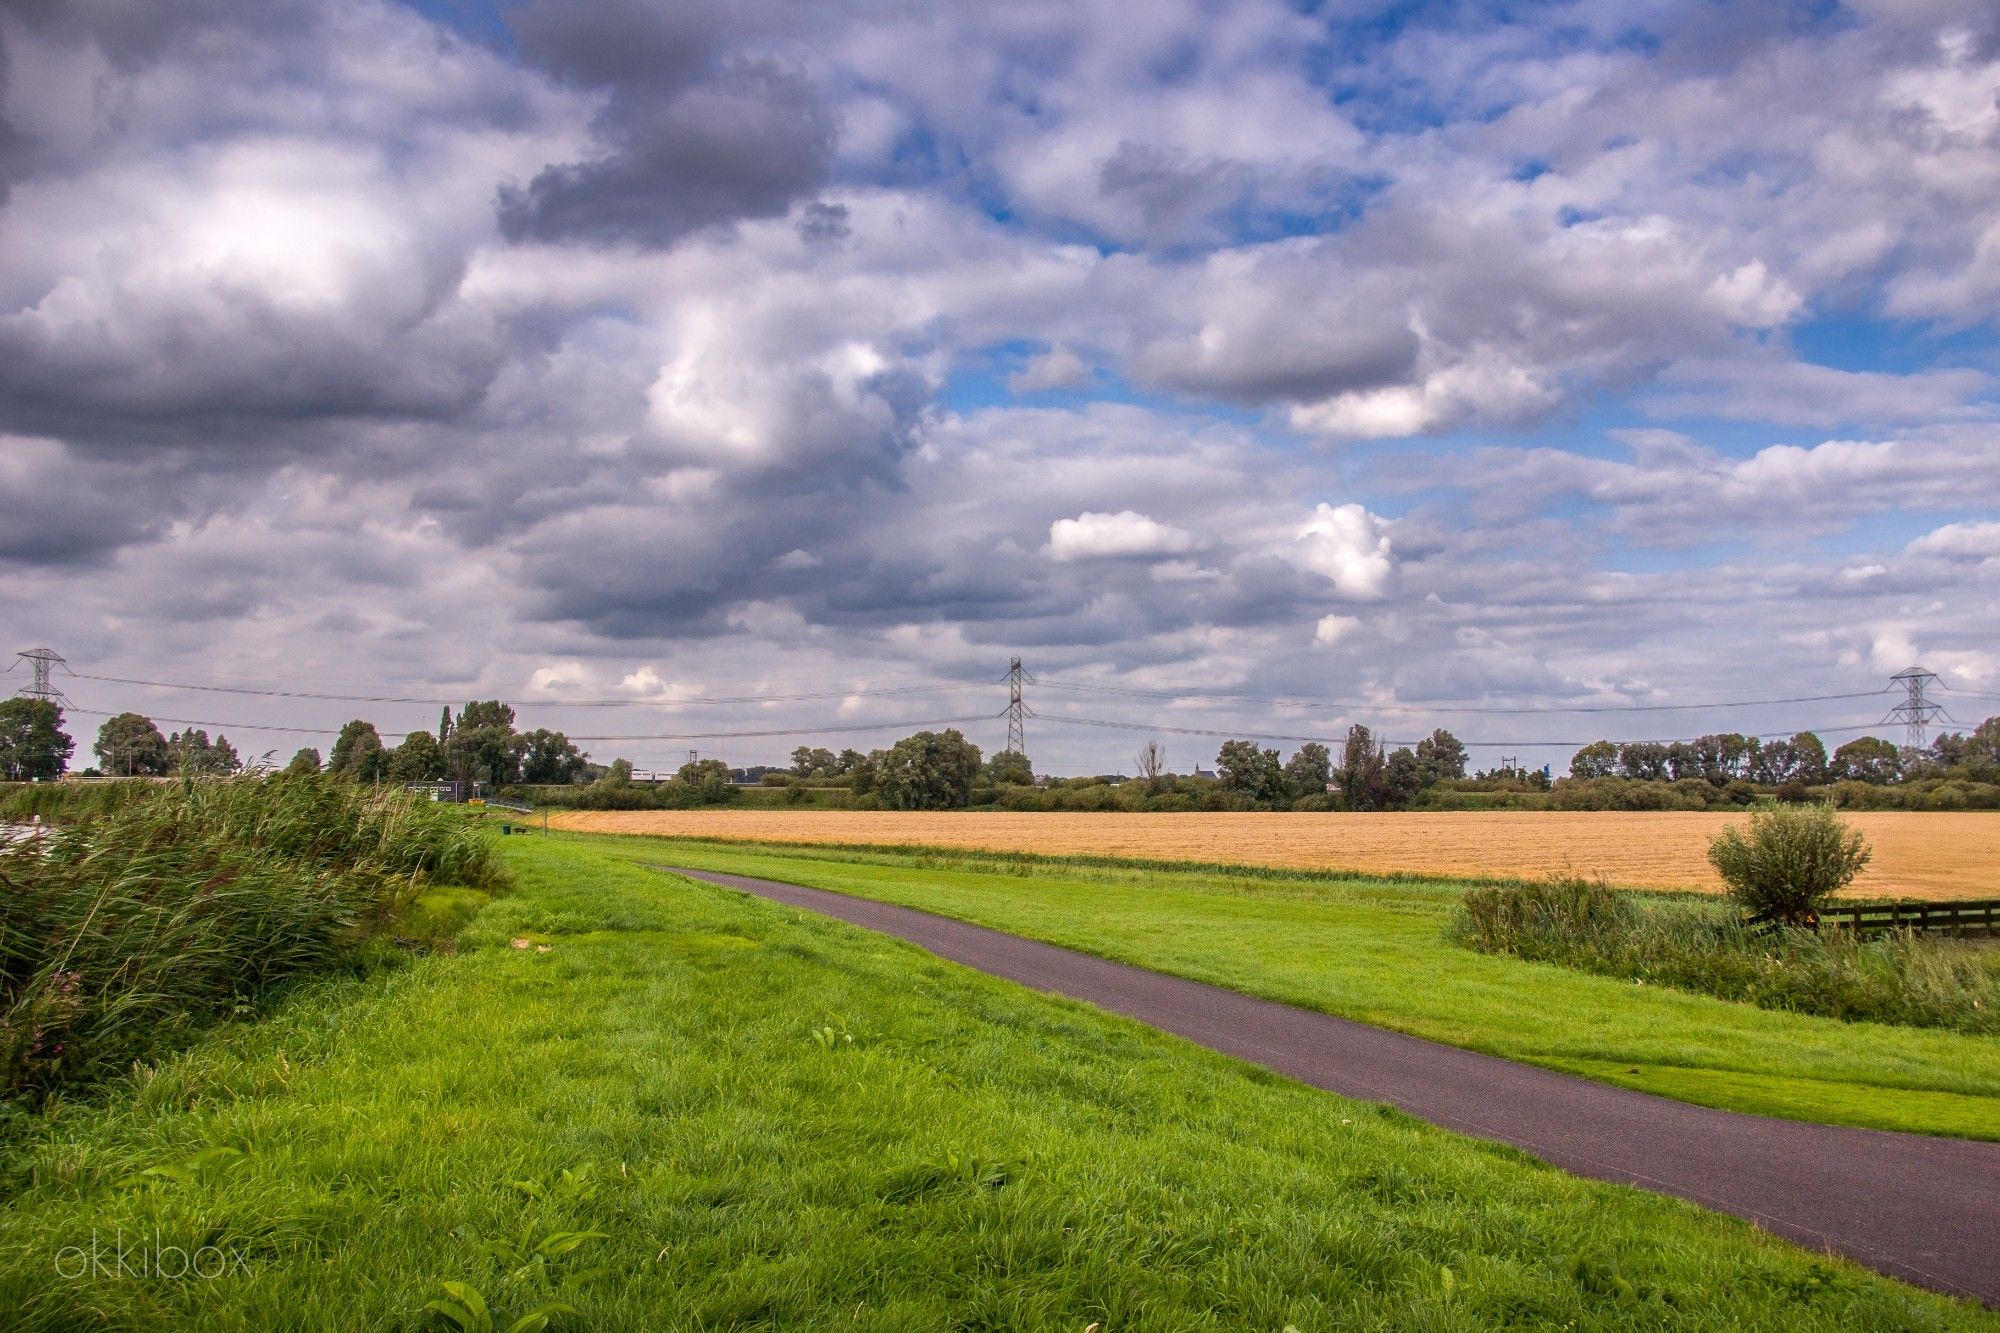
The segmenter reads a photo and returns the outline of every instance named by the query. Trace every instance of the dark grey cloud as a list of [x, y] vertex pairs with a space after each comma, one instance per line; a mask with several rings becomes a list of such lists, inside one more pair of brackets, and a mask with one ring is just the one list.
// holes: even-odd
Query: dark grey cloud
[[497, 206], [501, 228], [511, 240], [663, 246], [707, 226], [782, 214], [825, 181], [834, 146], [834, 119], [805, 76], [770, 59], [720, 49], [730, 33], [726, 7], [622, 0], [606, 5], [536, 3], [510, 17], [526, 57], [563, 79], [607, 97], [593, 125], [603, 152], [587, 160], [548, 165], [524, 186], [504, 186]]
[[97, 564], [122, 547], [151, 538], [184, 512], [173, 493], [183, 488], [165, 484], [156, 471], [91, 464], [53, 440], [0, 439], [0, 562], [53, 567]]

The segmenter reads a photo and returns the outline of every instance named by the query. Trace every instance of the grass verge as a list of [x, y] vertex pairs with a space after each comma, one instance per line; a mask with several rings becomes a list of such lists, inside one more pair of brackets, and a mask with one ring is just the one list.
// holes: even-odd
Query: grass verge
[[[557, 1301], [556, 1328], [1271, 1328], [1994, 1329], [1995, 1316], [1804, 1251], [1684, 1203], [1580, 1179], [1385, 1111], [1304, 1088], [1133, 1024], [982, 977], [863, 931], [655, 873], [574, 841], [521, 839], [502, 845], [516, 888], [482, 909], [450, 952], [367, 978], [313, 984], [266, 1023], [223, 1030], [97, 1105], [48, 1115], [0, 1171], [0, 1302], [13, 1327], [426, 1327], [421, 1310], [452, 1281], [477, 1292], [500, 1320]], [[216, 1281], [55, 1274], [57, 1258], [95, 1235], [243, 1257]]]
[[1822, 1123], [2000, 1140], [2000, 1041], [1959, 1033], [1835, 1020], [1783, 1012], [1461, 948], [1447, 938], [1463, 885], [1283, 877], [1266, 870], [1181, 872], [931, 852], [896, 855], [827, 847], [780, 851], [672, 838], [588, 838], [630, 859], [759, 875], [916, 907], [1233, 989], [1690, 1102]]

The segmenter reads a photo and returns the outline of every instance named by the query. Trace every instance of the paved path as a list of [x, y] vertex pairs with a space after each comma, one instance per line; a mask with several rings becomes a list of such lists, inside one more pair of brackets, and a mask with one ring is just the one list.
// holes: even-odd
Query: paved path
[[1837, 1253], [1888, 1274], [2000, 1308], [2000, 1144], [1790, 1122], [1699, 1107], [1465, 1050], [1151, 971], [925, 912], [839, 893], [729, 874], [655, 867], [832, 917], [915, 943], [933, 954], [1036, 989], [1093, 1004], [1337, 1094], [1389, 1104], [1449, 1130], [1512, 1144], [1575, 1174], [1647, 1188], [1743, 1218], [1809, 1248]]

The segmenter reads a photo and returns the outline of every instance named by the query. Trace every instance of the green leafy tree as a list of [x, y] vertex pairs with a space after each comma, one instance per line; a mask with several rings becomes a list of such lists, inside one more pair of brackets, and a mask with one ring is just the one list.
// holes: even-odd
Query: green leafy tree
[[391, 781], [404, 784], [440, 781], [446, 775], [445, 750], [429, 731], [419, 730], [407, 734], [388, 757], [386, 776]]
[[1617, 776], [1619, 763], [1619, 748], [1609, 740], [1600, 740], [1584, 746], [1573, 755], [1569, 767], [1570, 776], [1580, 779], [1599, 779]]
[[322, 767], [322, 756], [316, 747], [306, 747], [297, 751], [286, 766], [285, 774], [295, 776], [318, 774]]
[[1783, 805], [1751, 814], [1747, 829], [1729, 828], [1712, 841], [1707, 855], [1733, 896], [1744, 907], [1761, 918], [1793, 926], [1816, 926], [1819, 911], [1867, 865], [1871, 855], [1860, 832], [1848, 827], [1827, 805]]
[[59, 778], [66, 769], [75, 745], [74, 740], [63, 731], [63, 713], [53, 701], [15, 697], [0, 701], [0, 776], [12, 781]]
[[879, 749], [859, 757], [848, 769], [851, 789], [856, 795], [865, 796], [873, 793], [876, 781], [887, 752]]
[[790, 772], [795, 776], [804, 778], [831, 777], [836, 773], [838, 761], [830, 749], [801, 746], [792, 751]]
[[1619, 771], [1625, 778], [1648, 781], [1663, 781], [1668, 779], [1670, 771], [1669, 746], [1658, 742], [1633, 742], [1621, 746], [1619, 752]]
[[1406, 747], [1400, 747], [1386, 756], [1382, 769], [1383, 805], [1388, 808], [1406, 809], [1420, 792], [1430, 785], [1430, 774], [1412, 750]]
[[715, 759], [706, 759], [686, 763], [677, 771], [675, 779], [705, 803], [715, 804], [728, 800], [733, 794], [731, 770], [725, 762]]
[[1363, 811], [1381, 809], [1387, 801], [1386, 763], [1381, 748], [1366, 725], [1353, 724], [1346, 737], [1335, 779], [1349, 810]]
[[1232, 739], [1224, 742], [1217, 755], [1218, 784], [1225, 790], [1252, 800], [1266, 802], [1281, 800], [1286, 796], [1286, 775], [1278, 750], [1261, 749], [1252, 741]]
[[359, 782], [375, 783], [387, 776], [387, 755], [377, 730], [371, 722], [356, 719], [343, 726], [334, 743], [327, 765], [328, 772]]
[[1863, 736], [1840, 746], [1834, 753], [1828, 765], [1832, 777], [1871, 783], [1884, 784], [1893, 782], [1902, 776], [1902, 758], [1896, 746], [1877, 737]]
[[1415, 756], [1425, 775], [1424, 786], [1465, 777], [1468, 757], [1465, 745], [1448, 730], [1435, 729], [1430, 736], [1419, 741], [1416, 747]]
[[837, 755], [834, 766], [835, 776], [850, 774], [867, 760], [867, 756], [852, 748], [845, 748]]
[[521, 777], [524, 782], [542, 784], [566, 784], [582, 780], [588, 762], [586, 756], [562, 732], [545, 729], [538, 729], [521, 735], [519, 739], [522, 748]]
[[1972, 781], [2000, 784], [2000, 718], [1987, 718], [1969, 734], [1949, 733], [1940, 735], [1932, 742], [1931, 753], [1934, 764]]
[[168, 772], [167, 740], [150, 719], [137, 713], [125, 712], [108, 719], [100, 728], [95, 748], [105, 773], [116, 776], [159, 776]]
[[1809, 784], [1823, 783], [1828, 779], [1829, 756], [1823, 741], [1814, 732], [1806, 731], [1795, 734], [1786, 744], [1789, 754], [1787, 778]]
[[206, 776], [225, 776], [236, 772], [241, 766], [240, 757], [225, 736], [219, 736], [212, 743], [204, 730], [190, 728], [187, 732], [171, 734], [167, 742], [169, 771]]
[[884, 752], [873, 776], [873, 791], [886, 807], [901, 810], [926, 810], [960, 808], [969, 804], [972, 787], [981, 769], [981, 751], [954, 728], [941, 732], [922, 731], [900, 741]]
[[505, 785], [518, 781], [523, 747], [515, 729], [515, 714], [511, 707], [498, 700], [469, 702], [460, 712], [444, 745], [449, 776], [461, 781], [474, 781]]
[[1283, 775], [1288, 794], [1295, 799], [1310, 797], [1323, 797], [1327, 794], [1332, 778], [1332, 756], [1325, 746], [1317, 742], [1308, 742], [1301, 745], [1284, 765]]
[[1034, 779], [1031, 763], [1025, 754], [1009, 750], [1004, 750], [993, 755], [988, 764], [987, 775], [992, 782], [1003, 785], [1033, 785]]
[[1677, 741], [1666, 745], [1666, 764], [1668, 776], [1675, 781], [1706, 778], [1700, 754], [1693, 743]]

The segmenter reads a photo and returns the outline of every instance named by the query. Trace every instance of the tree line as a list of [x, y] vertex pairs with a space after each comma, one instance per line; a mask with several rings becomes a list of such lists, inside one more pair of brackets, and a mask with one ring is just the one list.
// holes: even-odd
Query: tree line
[[1567, 788], [1589, 787], [1609, 794], [1623, 787], [1702, 784], [1740, 795], [1767, 791], [1783, 800], [1827, 799], [1850, 807], [1958, 808], [1965, 805], [2000, 809], [2000, 717], [1986, 719], [1968, 733], [1941, 733], [1923, 750], [1912, 751], [1875, 736], [1859, 736], [1829, 753], [1817, 734], [1805, 730], [1788, 738], [1766, 740], [1737, 733], [1718, 733], [1674, 743], [1643, 742], [1618, 744], [1604, 739], [1582, 747], [1571, 759]]
[[[1910, 753], [1876, 736], [1862, 736], [1830, 751], [1813, 731], [1768, 740], [1739, 733], [1716, 733], [1678, 742], [1591, 742], [1573, 754], [1567, 777], [1504, 766], [1467, 775], [1467, 746], [1442, 728], [1413, 745], [1388, 749], [1366, 725], [1354, 724], [1336, 751], [1321, 742], [1303, 743], [1288, 755], [1240, 738], [1221, 744], [1213, 773], [1173, 774], [1157, 741], [1136, 756], [1136, 776], [1121, 773], [1064, 779], [1036, 776], [1027, 756], [1003, 750], [989, 759], [957, 730], [923, 731], [870, 752], [799, 745], [788, 766], [733, 769], [716, 759], [691, 759], [667, 782], [635, 783], [628, 760], [598, 765], [560, 730], [517, 730], [515, 711], [498, 699], [442, 709], [436, 731], [415, 730], [388, 747], [373, 723], [357, 718], [341, 728], [326, 758], [310, 746], [292, 756], [287, 772], [328, 771], [363, 782], [415, 783], [454, 780], [495, 789], [528, 786], [545, 803], [601, 808], [642, 808], [717, 804], [740, 799], [745, 783], [782, 788], [787, 801], [911, 810], [991, 805], [1020, 810], [1392, 810], [1414, 808], [1703, 809], [1758, 801], [1818, 799], [1854, 808], [2000, 808], [2000, 718], [1989, 718], [1968, 733], [1943, 733], [1923, 752]], [[145, 715], [125, 711], [100, 726], [95, 747], [104, 776], [233, 773], [243, 761], [229, 739], [194, 727], [166, 734]], [[0, 780], [58, 778], [75, 752], [59, 705], [43, 699], [0, 700]]]

